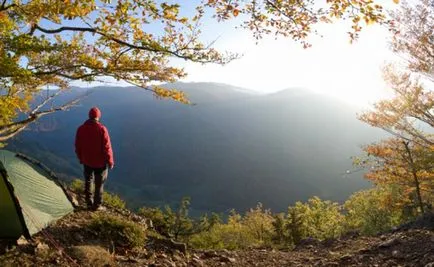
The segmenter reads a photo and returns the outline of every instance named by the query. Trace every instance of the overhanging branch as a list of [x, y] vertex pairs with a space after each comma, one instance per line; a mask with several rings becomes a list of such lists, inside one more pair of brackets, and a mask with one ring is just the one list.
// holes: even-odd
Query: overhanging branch
[[184, 51], [192, 49], [196, 51], [205, 51], [209, 48], [184, 48], [180, 50], [173, 51], [167, 48], [162, 47], [154, 48], [150, 46], [142, 45], [138, 45], [122, 40], [110, 35], [100, 31], [98, 29], [90, 27], [77, 27], [63, 26], [56, 29], [47, 29], [42, 27], [38, 25], [34, 25], [34, 28], [44, 33], [53, 34], [60, 33], [64, 31], [87, 32], [97, 34], [106, 38], [109, 40], [132, 49], [134, 49], [152, 52], [158, 54], [168, 54], [182, 59], [189, 60], [194, 62], [203, 63], [211, 63], [216, 62], [216, 60], [210, 59], [200, 59], [193, 56], [184, 55], [179, 51]]
[[0, 127], [0, 142], [3, 142], [17, 135], [32, 123], [41, 117], [52, 113], [60, 111], [64, 111], [76, 105], [83, 97], [83, 96], [78, 97], [68, 102], [61, 106], [42, 111], [38, 110], [49, 102], [56, 94], [49, 98], [42, 103], [36, 107], [29, 113], [27, 118], [4, 126]]

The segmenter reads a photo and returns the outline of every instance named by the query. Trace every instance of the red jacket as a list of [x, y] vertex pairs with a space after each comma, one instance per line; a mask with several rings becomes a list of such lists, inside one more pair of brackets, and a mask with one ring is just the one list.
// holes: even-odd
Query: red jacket
[[75, 142], [75, 151], [80, 162], [80, 163], [88, 166], [94, 168], [102, 168], [107, 166], [105, 165], [113, 166], [114, 164], [113, 154], [110, 139], [109, 134], [105, 126], [99, 122], [93, 119], [89, 119], [82, 125], [77, 129], [76, 137]]

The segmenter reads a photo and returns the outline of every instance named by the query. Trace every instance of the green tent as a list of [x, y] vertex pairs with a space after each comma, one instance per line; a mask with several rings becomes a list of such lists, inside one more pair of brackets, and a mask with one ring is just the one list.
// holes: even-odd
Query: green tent
[[73, 211], [73, 207], [66, 194], [63, 188], [58, 182], [54, 174], [41, 164], [23, 155], [14, 153], [6, 150], [0, 150], [0, 238], [17, 238], [22, 235], [29, 237], [38, 232], [51, 223]]

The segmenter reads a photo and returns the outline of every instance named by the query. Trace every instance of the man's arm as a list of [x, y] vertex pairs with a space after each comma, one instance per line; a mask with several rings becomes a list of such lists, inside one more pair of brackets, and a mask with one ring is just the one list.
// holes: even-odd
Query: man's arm
[[112, 169], [114, 166], [114, 160], [112, 148], [110, 138], [108, 131], [106, 127], [103, 127], [103, 147], [106, 158], [106, 162], [108, 163], [110, 169]]

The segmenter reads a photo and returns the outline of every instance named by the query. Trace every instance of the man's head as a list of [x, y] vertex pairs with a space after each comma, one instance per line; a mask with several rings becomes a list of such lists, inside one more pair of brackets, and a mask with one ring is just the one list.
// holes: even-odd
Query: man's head
[[89, 118], [92, 119], [99, 120], [101, 116], [101, 111], [96, 107], [92, 107], [89, 111]]

